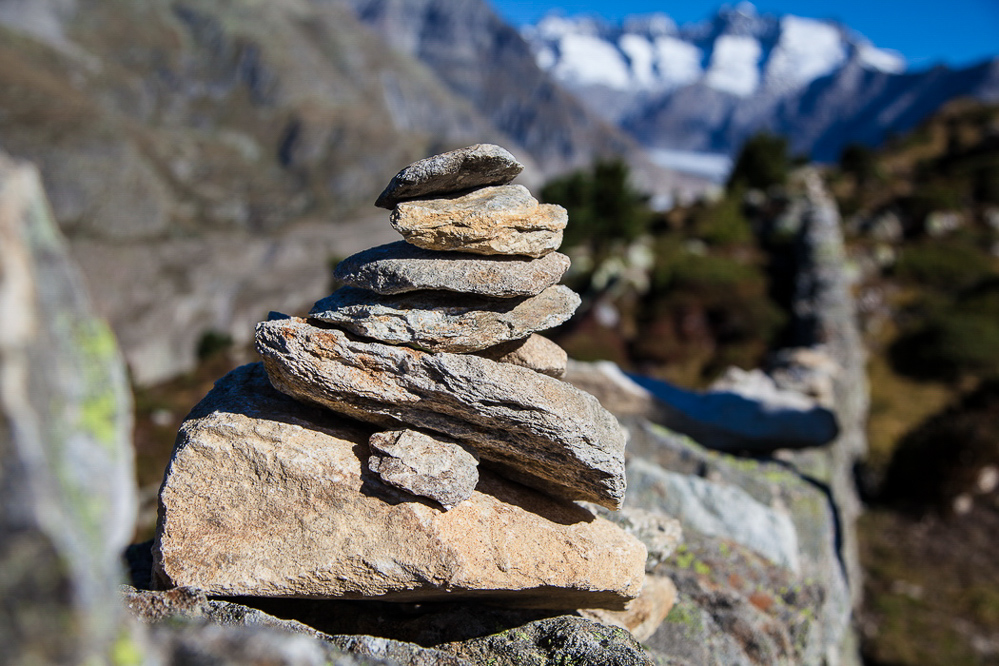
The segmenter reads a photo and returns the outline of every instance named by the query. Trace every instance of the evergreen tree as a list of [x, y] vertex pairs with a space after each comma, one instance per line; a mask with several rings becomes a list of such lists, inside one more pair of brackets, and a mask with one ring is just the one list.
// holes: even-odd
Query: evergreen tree
[[728, 191], [749, 188], [765, 190], [774, 185], [785, 184], [791, 165], [788, 142], [786, 138], [764, 132], [755, 135], [746, 141], [739, 154], [729, 178], [727, 185]]

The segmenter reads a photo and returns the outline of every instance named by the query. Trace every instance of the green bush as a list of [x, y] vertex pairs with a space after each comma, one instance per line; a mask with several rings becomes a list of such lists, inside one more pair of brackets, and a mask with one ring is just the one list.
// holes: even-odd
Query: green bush
[[208, 330], [203, 333], [199, 339], [196, 350], [197, 358], [202, 361], [224, 352], [231, 348], [233, 344], [233, 339], [229, 334], [215, 330]]
[[648, 206], [648, 198], [630, 185], [628, 167], [621, 161], [598, 161], [590, 172], [579, 171], [549, 182], [541, 189], [541, 199], [546, 202], [561, 205], [567, 209], [570, 221], [564, 233], [563, 244], [567, 248], [588, 245], [597, 250], [605, 248], [615, 241], [632, 241], [647, 231], [653, 214]]
[[893, 364], [899, 371], [915, 377], [953, 380], [965, 375], [984, 376], [999, 372], [999, 319], [991, 314], [971, 311], [955, 306], [936, 316], [913, 332], [902, 336], [890, 349], [890, 356]]
[[859, 185], [864, 185], [874, 180], [878, 173], [877, 154], [874, 150], [862, 144], [852, 143], [845, 147], [841, 153], [839, 163], [840, 169], [845, 173], [853, 175]]
[[772, 186], [786, 183], [791, 165], [791, 160], [788, 153], [788, 142], [786, 138], [764, 132], [755, 135], [746, 141], [737, 158], [727, 184], [728, 191], [736, 191], [743, 188], [767, 189]]
[[905, 248], [901, 254], [895, 268], [896, 276], [905, 281], [946, 291], [953, 292], [970, 287], [988, 276], [991, 269], [991, 261], [985, 253], [973, 247], [955, 243], [936, 242], [932, 244], [924, 244]]
[[699, 238], [712, 245], [729, 245], [749, 243], [753, 240], [752, 230], [749, 222], [742, 212], [741, 198], [736, 194], [730, 194], [719, 201], [700, 210], [694, 215], [693, 224], [693, 232]]

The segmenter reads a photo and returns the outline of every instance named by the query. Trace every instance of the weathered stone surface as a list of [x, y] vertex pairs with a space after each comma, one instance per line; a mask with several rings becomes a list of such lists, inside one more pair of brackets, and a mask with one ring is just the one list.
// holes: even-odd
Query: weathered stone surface
[[312, 318], [327, 322], [359, 335], [391, 344], [410, 344], [427, 350], [455, 353], [473, 352], [527, 336], [536, 331], [552, 328], [569, 319], [580, 304], [580, 297], [565, 285], [554, 285], [535, 296], [512, 299], [501, 299], [473, 296], [460, 297], [448, 292], [424, 291], [392, 296], [384, 296], [362, 289], [343, 287], [315, 304], [310, 314]]
[[498, 363], [472, 355], [432, 354], [408, 348], [358, 341], [339, 330], [318, 328], [298, 318], [257, 324], [257, 346], [274, 387], [290, 395], [360, 419], [392, 427], [402, 423], [439, 432], [474, 445], [483, 461], [516, 479], [550, 494], [618, 508], [626, 490], [623, 472], [624, 433], [615, 419], [591, 396], [563, 382], [514, 365]]
[[[199, 621], [186, 621], [175, 619], [171, 622], [158, 624], [149, 631], [148, 645], [143, 646], [143, 655], [148, 661], [138, 663], [181, 664], [188, 666], [295, 666], [410, 666], [407, 662], [370, 657], [358, 654], [346, 654], [332, 643], [301, 633], [290, 631], [284, 626], [227, 624]], [[132, 653], [123, 650], [119, 653], [138, 661], [140, 653]], [[277, 623], [282, 623], [276, 618], [270, 618]]]
[[559, 345], [540, 335], [534, 334], [526, 338], [502, 344], [479, 351], [477, 355], [501, 363], [508, 363], [528, 368], [555, 378], [562, 378], [565, 374], [568, 360], [567, 353]]
[[639, 596], [628, 603], [627, 608], [621, 612], [602, 609], [584, 609], [579, 611], [583, 617], [597, 621], [603, 624], [620, 627], [629, 631], [636, 640], [643, 641], [653, 635], [674, 606], [677, 596], [677, 590], [671, 579], [665, 576], [647, 575]]
[[727, 538], [747, 546], [779, 565], [784, 566], [796, 573], [800, 572], [797, 533], [788, 514], [760, 503], [739, 487], [710, 481], [690, 475], [671, 472], [642, 459], [635, 459], [628, 463], [628, 477], [632, 491], [628, 501], [637, 506], [654, 509], [677, 517], [684, 526], [706, 535]]
[[123, 578], [119, 554], [133, 534], [136, 507], [133, 452], [131, 443], [132, 405], [125, 367], [110, 329], [95, 313], [78, 270], [52, 217], [36, 168], [0, 155], [0, 661], [12, 664], [72, 664], [109, 662], [115, 641], [123, 634], [117, 586]]
[[[671, 503], [683, 504], [676, 514], [696, 517], [684, 525], [684, 542], [674, 557], [653, 568], [655, 572], [671, 575], [684, 599], [694, 598], [711, 622], [706, 624], [689, 612], [648, 644], [671, 655], [682, 655], [676, 648], [688, 640], [688, 648], [706, 637], [699, 632], [688, 635], [681, 624], [700, 625], [709, 638], [713, 659], [694, 663], [771, 663], [824, 664], [835, 654], [844, 664], [854, 664], [853, 649], [848, 649], [851, 617], [849, 590], [837, 552], [837, 526], [827, 493], [782, 462], [737, 457], [711, 451], [684, 437], [645, 422], [630, 422], [629, 450], [630, 454], [628, 507], [640, 506], [652, 511]], [[790, 518], [798, 553], [791, 555], [787, 523], [770, 534], [759, 526], [739, 525], [738, 515], [746, 511], [741, 501], [725, 504], [706, 501], [696, 492], [683, 492], [664, 499], [670, 488], [655, 481], [665, 473], [690, 476], [721, 491], [718, 498], [737, 487], [753, 499], [750, 511], [766, 521], [784, 522], [782, 515]], [[732, 514], [708, 525], [734, 525], [726, 534], [710, 537], [698, 532], [700, 518], [715, 511]], [[729, 659], [727, 642], [718, 640], [728, 630], [749, 655], [763, 653], [763, 657]], [[774, 558], [797, 562], [799, 573], [773, 562]], [[771, 659], [766, 653], [779, 645], [783, 657]], [[746, 626], [747, 632], [730, 632], [733, 626]], [[709, 572], [710, 582], [704, 580], [703, 572]], [[773, 513], [769, 519], [761, 507]]]
[[[227, 664], [303, 664], [316, 663], [320, 666], [468, 666], [466, 662], [450, 654], [408, 643], [370, 636], [337, 636], [326, 634], [296, 620], [283, 619], [238, 603], [208, 600], [204, 592], [187, 588], [177, 588], [166, 591], [139, 590], [125, 586], [122, 591], [122, 598], [130, 614], [142, 623], [155, 625], [156, 649], [186, 663]], [[248, 654], [242, 646], [221, 655], [215, 651], [220, 647], [263, 631], [268, 637], [261, 645], [263, 652]], [[199, 656], [204, 662], [194, 660]]]
[[567, 214], [564, 208], [550, 204], [539, 204], [524, 187], [517, 184], [497, 187], [487, 187], [460, 197], [407, 202], [399, 204], [390, 216], [391, 225], [410, 243], [424, 249], [466, 252], [489, 255], [521, 255], [540, 257], [557, 249], [561, 245], [563, 231], [567, 223]]
[[558, 282], [569, 267], [571, 260], [564, 254], [553, 252], [536, 259], [514, 256], [496, 255], [486, 258], [481, 255], [453, 252], [444, 253], [417, 247], [404, 241], [378, 246], [346, 258], [338, 264], [334, 272], [336, 278], [350, 285], [386, 295], [421, 290], [439, 290], [504, 298], [535, 295]]
[[651, 572], [660, 564], [666, 561], [677, 551], [683, 540], [682, 526], [679, 520], [660, 511], [652, 511], [633, 506], [624, 506], [620, 511], [612, 512], [596, 506], [597, 514], [610, 520], [645, 544], [647, 551], [647, 571]]
[[[830, 410], [820, 406], [806, 396], [788, 391], [780, 391], [779, 399], [767, 394], [724, 390], [704, 392], [690, 391], [657, 379], [625, 373], [613, 362], [584, 363], [575, 361], [568, 364], [567, 381], [597, 396], [605, 406], [617, 416], [642, 416], [691, 437], [709, 448], [733, 451], [751, 451], [762, 454], [785, 448], [797, 449], [820, 446], [829, 442], [838, 430], [836, 417]], [[755, 372], [749, 376], [760, 377], [763, 373]], [[764, 380], [773, 388], [773, 380]]]
[[385, 483], [415, 495], [429, 498], [441, 504], [447, 511], [471, 496], [478, 482], [478, 456], [472, 448], [444, 437], [411, 430], [398, 430], [373, 434], [369, 440], [370, 454], [367, 467]]
[[446, 194], [489, 185], [500, 185], [511, 182], [524, 168], [505, 148], [491, 144], [477, 144], [423, 159], [412, 164], [400, 171], [391, 181], [375, 202], [375, 206], [391, 209], [401, 201], [418, 197]]
[[220, 380], [182, 426], [160, 495], [161, 512], [154, 552], [156, 578], [160, 586], [190, 586], [218, 595], [406, 600], [485, 598], [531, 607], [621, 607], [640, 592], [645, 554], [644, 546], [612, 524], [571, 503], [558, 501], [484, 471], [473, 497], [447, 512], [393, 490], [365, 471], [368, 433], [361, 425], [317, 407], [302, 404], [272, 389], [260, 364], [239, 368]]
[[482, 638], [436, 646], [440, 650], [450, 652], [477, 664], [489, 664], [497, 666], [518, 666], [522, 664], [571, 664], [575, 666], [653, 666], [654, 662], [630, 634], [621, 628], [608, 626], [581, 617], [561, 616], [532, 622], [520, 627]]

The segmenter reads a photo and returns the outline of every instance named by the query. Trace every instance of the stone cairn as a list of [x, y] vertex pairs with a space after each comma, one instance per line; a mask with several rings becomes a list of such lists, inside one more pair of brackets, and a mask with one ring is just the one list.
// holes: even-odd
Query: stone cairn
[[575, 501], [619, 509], [625, 493], [623, 429], [595, 398], [558, 379], [565, 370], [566, 355], [558, 346], [535, 333], [565, 322], [579, 305], [578, 295], [558, 283], [570, 262], [557, 251], [568, 216], [560, 206], [539, 204], [522, 185], [509, 185], [523, 167], [499, 146], [478, 145], [418, 161], [396, 175], [375, 204], [392, 210], [390, 223], [406, 239], [353, 255], [338, 265], [335, 276], [348, 285], [315, 304], [307, 319], [273, 314], [256, 329], [256, 346], [264, 362], [241, 367], [220, 380], [183, 423], [161, 491], [158, 532], [154, 547], [154, 578], [158, 587], [191, 586], [215, 595], [390, 600], [480, 599], [523, 607], [620, 609], [642, 589], [646, 552], [642, 543]]

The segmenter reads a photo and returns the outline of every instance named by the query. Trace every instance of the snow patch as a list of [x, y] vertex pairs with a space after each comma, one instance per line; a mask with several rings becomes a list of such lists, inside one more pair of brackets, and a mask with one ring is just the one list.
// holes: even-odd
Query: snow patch
[[758, 64], [762, 54], [760, 43], [754, 37], [734, 35], [720, 35], [715, 42], [705, 82], [710, 87], [742, 97], [752, 94], [758, 88], [760, 76]]
[[559, 40], [560, 59], [551, 71], [559, 79], [575, 85], [603, 85], [613, 89], [628, 90], [631, 79], [629, 68], [620, 51], [613, 45], [595, 36], [582, 34], [566, 34]]
[[655, 14], [633, 16], [625, 18], [623, 25], [625, 32], [632, 33], [638, 33], [646, 35], [652, 38], [660, 36], [674, 36], [678, 34], [678, 27], [674, 20], [666, 14], [662, 13], [653, 13]]
[[653, 71], [654, 57], [653, 45], [646, 39], [636, 34], [624, 34], [619, 41], [619, 48], [629, 58], [632, 78], [635, 85], [645, 89], [652, 88], [657, 81]]
[[726, 154], [664, 149], [648, 149], [649, 158], [657, 165], [664, 168], [698, 176], [708, 179], [715, 183], [722, 183], [727, 179], [733, 164], [732, 158]]
[[596, 34], [591, 20], [566, 18], [557, 14], [548, 14], [534, 27], [529, 30], [539, 38], [547, 40], [556, 41], [567, 35], [578, 34]]
[[666, 36], [661, 36], [656, 39], [654, 44], [656, 67], [661, 83], [667, 90], [696, 82], [702, 75], [701, 63], [703, 55], [701, 50], [694, 45], [677, 38]]
[[781, 18], [781, 30], [778, 42], [770, 57], [766, 67], [765, 79], [767, 87], [783, 92], [801, 88], [816, 79], [834, 72], [847, 59], [847, 48], [840, 31], [833, 25], [821, 21], [788, 15]]
[[553, 67], [557, 62], [557, 56], [552, 48], [544, 47], [538, 51], [535, 57], [537, 65], [543, 70], [547, 71]]
[[869, 69], [892, 74], [897, 74], [905, 72], [907, 68], [907, 63], [904, 57], [900, 54], [896, 52], [884, 49], [880, 49], [868, 44], [861, 44], [858, 48], [858, 54], [861, 64]]

